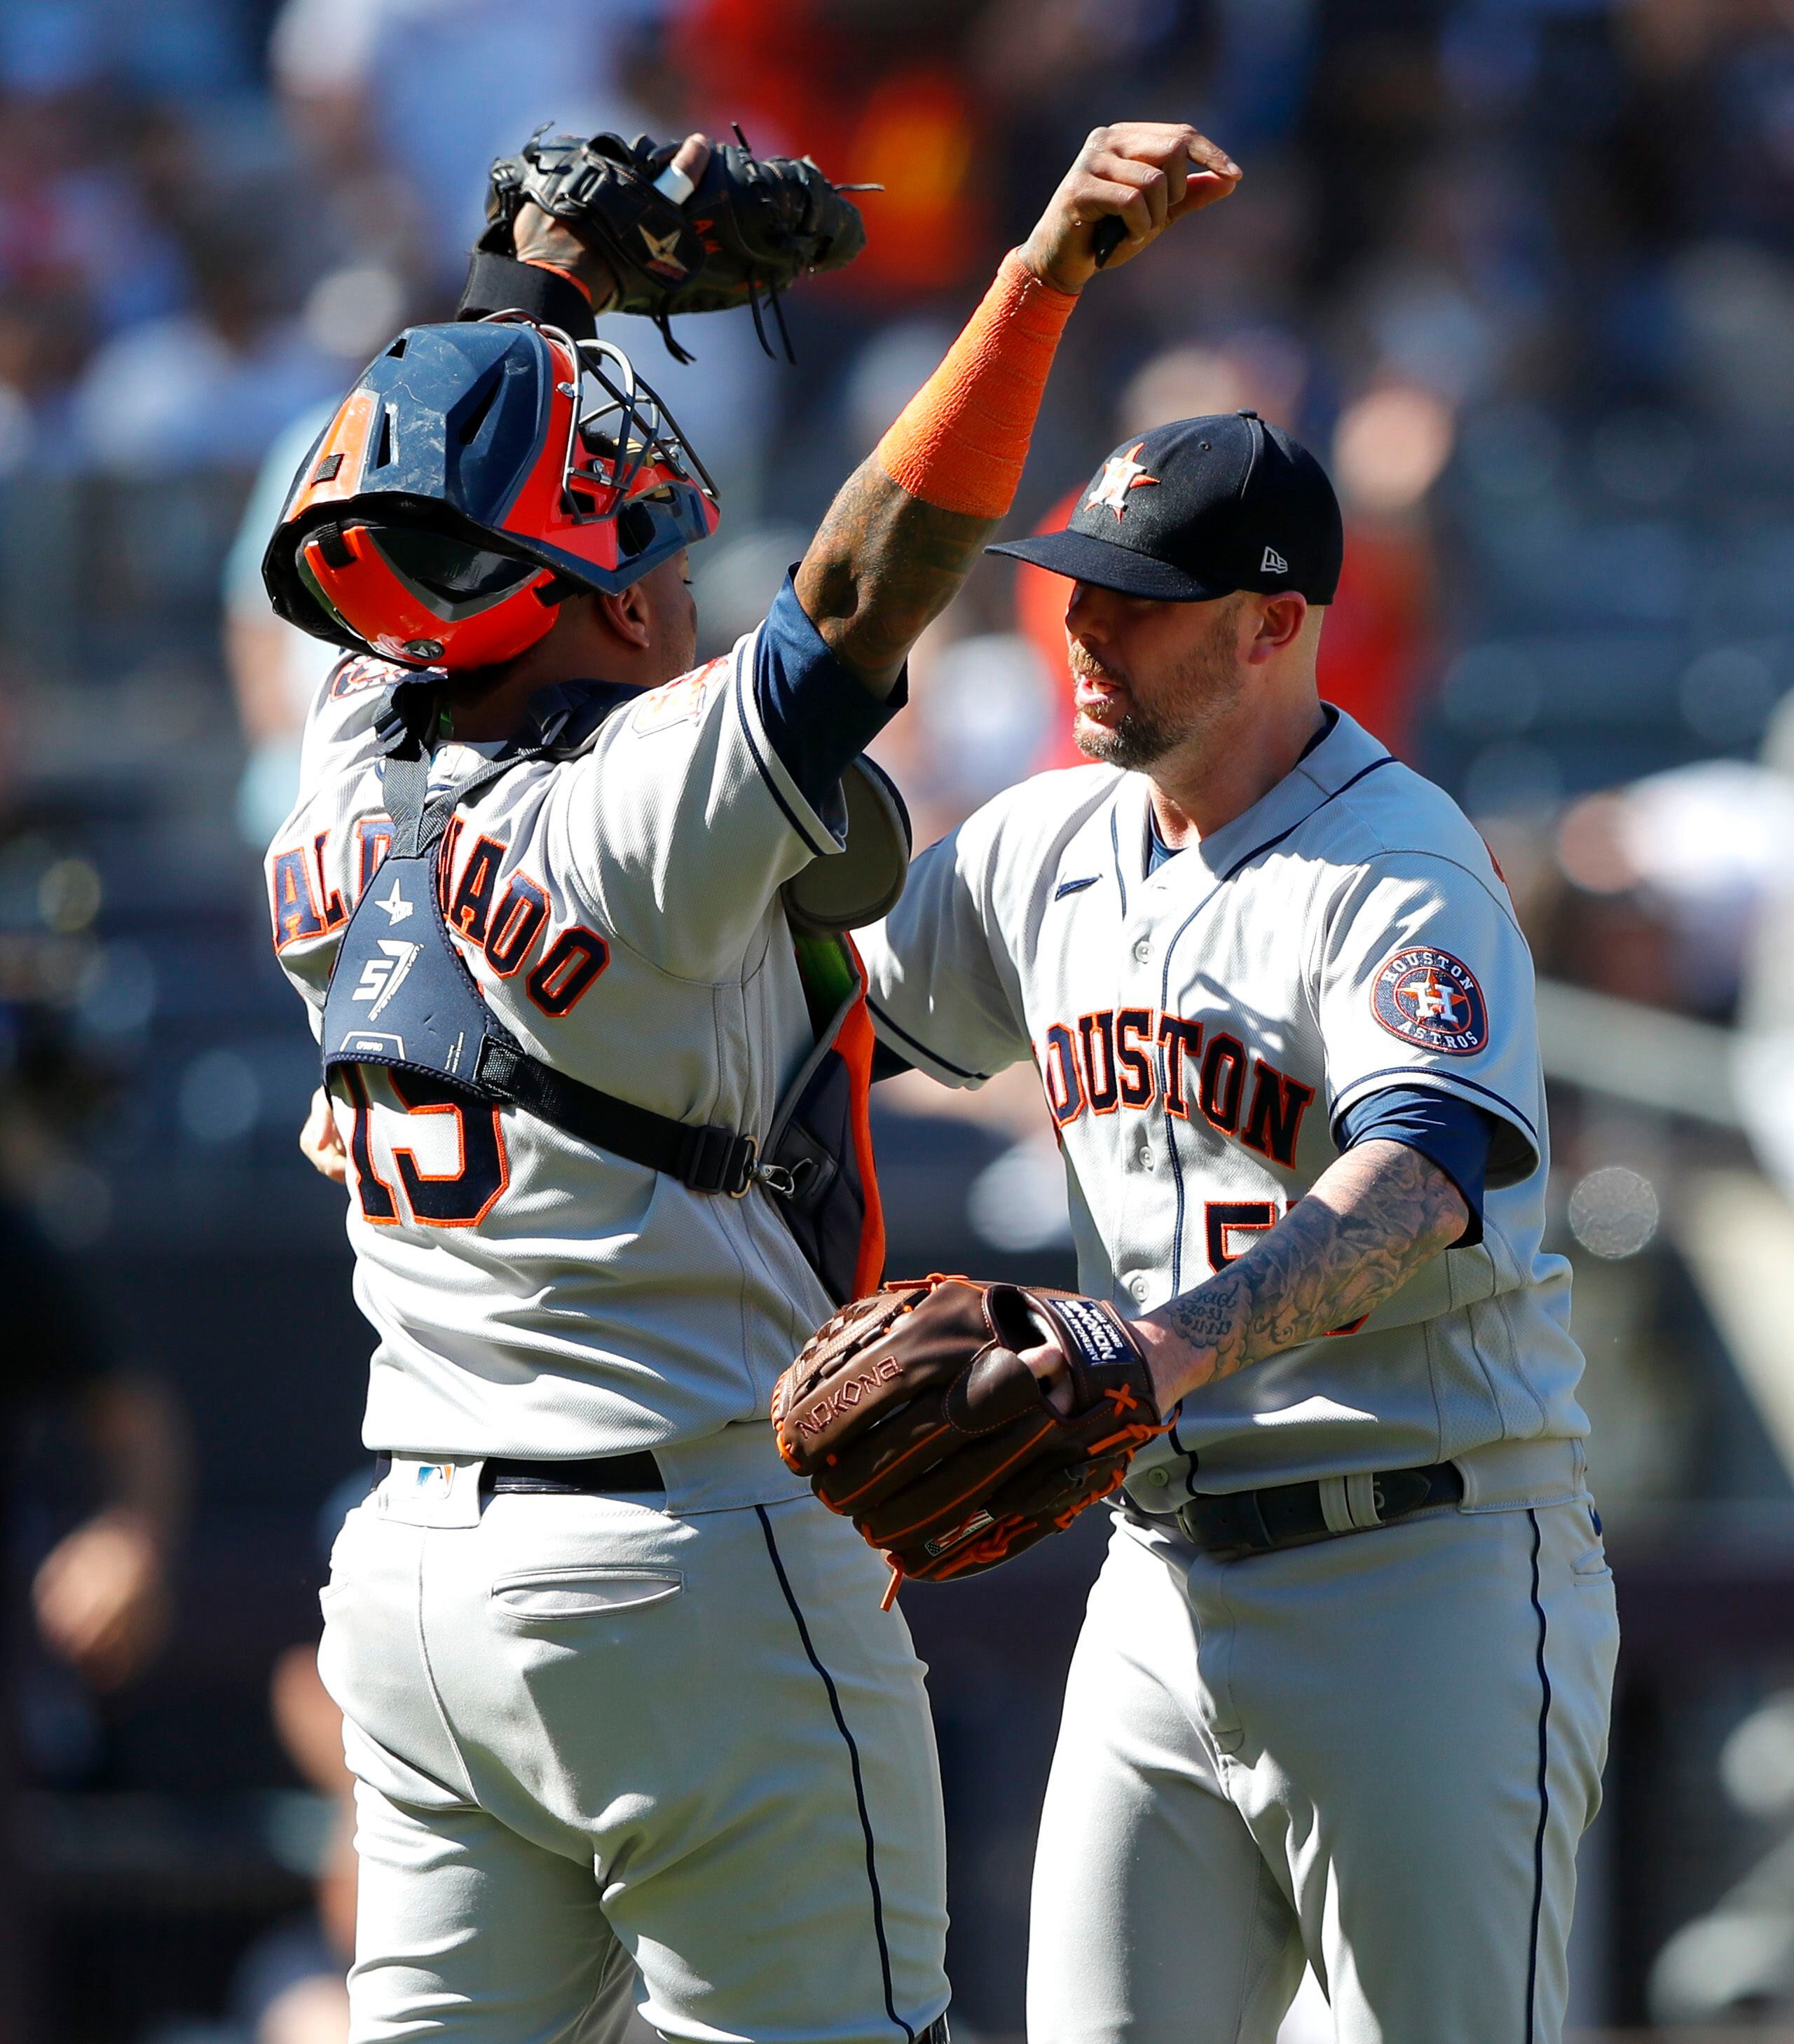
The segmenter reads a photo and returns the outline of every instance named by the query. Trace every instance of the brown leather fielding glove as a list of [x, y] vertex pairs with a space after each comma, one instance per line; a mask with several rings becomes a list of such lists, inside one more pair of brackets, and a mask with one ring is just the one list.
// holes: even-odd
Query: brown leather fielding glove
[[[939, 1275], [893, 1285], [849, 1305], [820, 1329], [775, 1387], [770, 1412], [782, 1457], [831, 1509], [851, 1517], [866, 1541], [887, 1554], [894, 1575], [940, 1581], [989, 1569], [1058, 1529], [1120, 1485], [1134, 1451], [1164, 1427], [1145, 1359], [1125, 1324], [1108, 1304], [1074, 1294]], [[1069, 1365], [1073, 1409], [1058, 1414], [1019, 1352], [1049, 1339], [1058, 1343]]]

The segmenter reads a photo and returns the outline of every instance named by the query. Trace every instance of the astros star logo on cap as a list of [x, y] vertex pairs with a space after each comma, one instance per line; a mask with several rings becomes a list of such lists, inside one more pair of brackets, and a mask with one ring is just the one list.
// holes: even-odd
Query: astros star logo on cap
[[1102, 505], [1113, 509], [1119, 521], [1123, 518], [1127, 508], [1127, 492], [1142, 486], [1158, 485], [1158, 478], [1147, 473], [1137, 458], [1144, 444], [1141, 440], [1125, 453], [1106, 459], [1098, 483], [1085, 501], [1085, 509]]

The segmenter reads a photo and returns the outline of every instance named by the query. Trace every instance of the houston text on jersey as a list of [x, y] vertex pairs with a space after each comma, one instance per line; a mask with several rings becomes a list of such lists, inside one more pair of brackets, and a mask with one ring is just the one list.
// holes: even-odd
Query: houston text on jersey
[[1250, 1052], [1237, 1035], [1202, 1022], [1140, 1006], [1085, 1012], [1073, 1024], [1054, 1024], [1045, 1032], [1036, 1056], [1050, 1109], [1062, 1129], [1087, 1111], [1103, 1116], [1123, 1107], [1145, 1112], [1162, 1099], [1164, 1111], [1182, 1119], [1197, 1112], [1213, 1127], [1285, 1167], [1293, 1166], [1301, 1120], [1316, 1092]]

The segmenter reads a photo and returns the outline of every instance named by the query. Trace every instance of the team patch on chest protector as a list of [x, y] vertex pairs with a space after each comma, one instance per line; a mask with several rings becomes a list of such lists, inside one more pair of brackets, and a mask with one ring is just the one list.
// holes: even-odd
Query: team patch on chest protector
[[1489, 1040], [1488, 1012], [1481, 988], [1469, 968], [1453, 955], [1430, 947], [1412, 946], [1397, 950], [1383, 963], [1372, 984], [1371, 1001], [1375, 1019], [1390, 1033], [1403, 1041], [1432, 1051], [1467, 1056], [1483, 1051]]

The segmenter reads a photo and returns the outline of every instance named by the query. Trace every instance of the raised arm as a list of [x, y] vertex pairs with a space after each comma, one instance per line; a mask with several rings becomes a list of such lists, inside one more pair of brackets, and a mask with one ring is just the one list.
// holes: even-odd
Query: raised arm
[[1446, 1173], [1419, 1151], [1391, 1139], [1372, 1139], [1347, 1151], [1250, 1251], [1220, 1272], [1132, 1324], [1147, 1352], [1162, 1412], [1201, 1387], [1277, 1352], [1356, 1321], [1392, 1296], [1427, 1262], [1459, 1239], [1469, 1217], [1466, 1200]]
[[1078, 295], [1097, 271], [1094, 232], [1102, 219], [1119, 216], [1127, 232], [1108, 267], [1132, 259], [1177, 220], [1232, 192], [1241, 173], [1225, 152], [1187, 125], [1125, 123], [1093, 130], [1024, 245], [1006, 257], [995, 283], [943, 364], [838, 494], [797, 571], [796, 594], [836, 655], [879, 695], [888, 694], [915, 640], [954, 595], [1012, 501], [1058, 335]]
[[[996, 282], [942, 365], [839, 494], [799, 569], [795, 587], [801, 606], [832, 651], [879, 697], [888, 695], [916, 639], [955, 594], [980, 550], [1011, 506], [1058, 338], [1080, 291], [1097, 272], [1096, 233], [1104, 220], [1119, 217], [1125, 231], [1105, 267], [1131, 261], [1177, 221], [1231, 194], [1242, 174], [1224, 151], [1186, 125], [1130, 121], [1093, 130], [1024, 244], [1006, 256]], [[613, 302], [617, 279], [609, 264], [564, 222], [526, 202], [512, 230], [516, 259], [567, 278], [598, 312]], [[707, 137], [693, 133], [680, 146], [673, 166], [696, 182], [711, 153]]]

